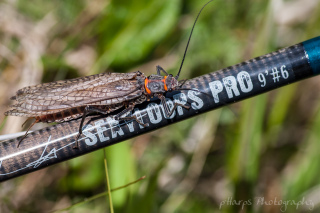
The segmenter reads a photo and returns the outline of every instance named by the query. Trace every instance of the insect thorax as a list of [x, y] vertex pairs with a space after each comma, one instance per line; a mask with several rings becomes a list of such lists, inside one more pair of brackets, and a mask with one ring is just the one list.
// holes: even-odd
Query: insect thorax
[[152, 96], [153, 94], [160, 93], [162, 94], [169, 91], [175, 90], [178, 85], [178, 81], [171, 75], [165, 76], [155, 75], [151, 75], [145, 79], [145, 89], [147, 94]]

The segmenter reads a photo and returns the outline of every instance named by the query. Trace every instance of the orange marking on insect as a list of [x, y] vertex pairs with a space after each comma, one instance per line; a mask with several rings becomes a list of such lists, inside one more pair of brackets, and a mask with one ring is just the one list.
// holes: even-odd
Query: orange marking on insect
[[164, 83], [164, 87], [165, 91], [168, 91], [167, 85], [166, 85], [165, 81], [167, 77], [168, 76], [164, 76], [164, 79], [161, 81]]
[[149, 94], [152, 94], [149, 88], [148, 87], [149, 79], [147, 78], [145, 78], [145, 84], [144, 84], [146, 92]]

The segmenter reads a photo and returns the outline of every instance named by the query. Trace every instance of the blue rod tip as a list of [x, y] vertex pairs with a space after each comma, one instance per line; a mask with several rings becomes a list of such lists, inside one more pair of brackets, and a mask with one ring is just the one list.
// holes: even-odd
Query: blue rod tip
[[304, 47], [306, 52], [307, 58], [308, 56], [309, 63], [313, 71], [314, 75], [319, 75], [320, 73], [320, 36], [303, 42]]

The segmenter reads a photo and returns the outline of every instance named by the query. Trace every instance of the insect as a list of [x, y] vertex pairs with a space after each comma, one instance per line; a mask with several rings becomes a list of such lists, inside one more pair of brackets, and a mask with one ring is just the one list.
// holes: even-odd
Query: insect
[[[27, 120], [34, 118], [36, 120], [29, 127], [27, 131], [18, 143], [18, 147], [21, 142], [27, 135], [29, 130], [35, 123], [42, 122], [64, 122], [82, 117], [77, 138], [77, 142], [74, 148], [78, 148], [78, 140], [81, 134], [84, 121], [88, 113], [95, 112], [105, 114], [124, 108], [124, 109], [114, 116], [114, 120], [134, 120], [145, 127], [147, 125], [139, 121], [135, 115], [127, 116], [127, 114], [133, 110], [136, 105], [144, 102], [153, 97], [159, 98], [164, 109], [166, 116], [170, 117], [178, 105], [189, 110], [190, 106], [175, 103], [171, 111], [166, 102], [164, 94], [175, 90], [181, 90], [183, 83], [178, 81], [179, 77], [194, 28], [199, 16], [203, 9], [211, 0], [202, 7], [196, 18], [192, 28], [178, 73], [176, 76], [169, 74], [160, 66], [156, 66], [157, 74], [146, 76], [139, 71], [130, 73], [104, 73], [67, 80], [63, 80], [31, 86], [25, 87], [17, 91], [16, 95], [10, 98], [18, 103], [11, 105], [12, 109], [6, 112], [5, 115], [30, 117]], [[162, 71], [166, 76], [160, 75]]]

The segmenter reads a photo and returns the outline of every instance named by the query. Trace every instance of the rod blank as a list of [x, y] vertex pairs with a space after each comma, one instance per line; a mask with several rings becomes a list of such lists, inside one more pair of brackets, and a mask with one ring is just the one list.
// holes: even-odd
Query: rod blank
[[81, 119], [69, 121], [32, 132], [25, 138], [17, 149], [19, 138], [4, 141], [0, 143], [0, 182], [29, 173], [37, 170], [96, 150], [128, 139], [168, 125], [217, 108], [229, 104], [269, 91], [306, 78], [320, 74], [320, 37], [312, 39], [280, 50], [269, 54], [252, 59], [230, 67], [189, 80], [184, 84], [182, 88], [190, 88], [202, 91], [186, 90], [166, 94], [168, 105], [172, 108], [175, 102], [191, 105], [189, 111], [179, 106], [171, 116], [167, 118], [159, 99], [156, 99], [137, 106], [134, 111], [139, 120], [149, 126], [145, 127], [134, 121], [117, 122], [109, 115], [86, 117], [84, 129], [79, 141], [79, 149], [73, 149]]

